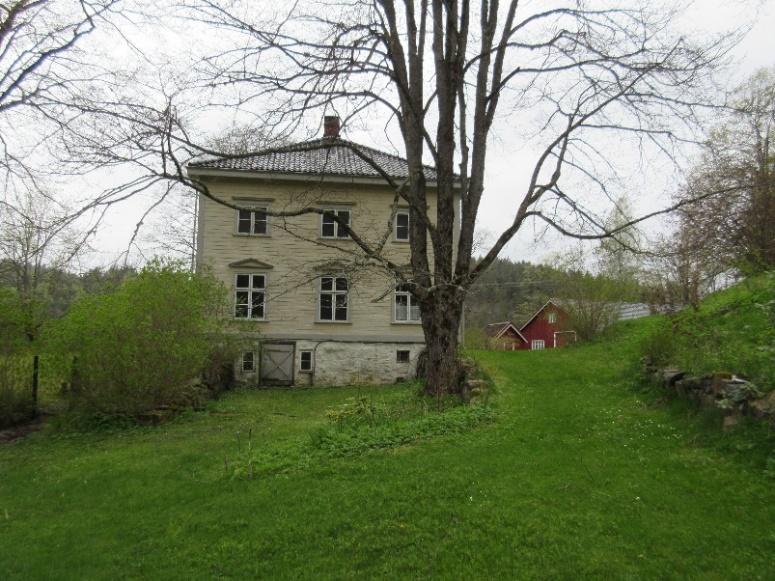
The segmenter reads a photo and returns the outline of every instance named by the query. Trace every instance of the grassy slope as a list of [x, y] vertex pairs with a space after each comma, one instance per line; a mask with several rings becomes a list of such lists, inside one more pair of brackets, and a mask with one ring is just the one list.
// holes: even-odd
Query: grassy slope
[[775, 390], [775, 271], [751, 278], [723, 291], [711, 295], [702, 302], [698, 310], [687, 309], [676, 315], [671, 323], [666, 320], [652, 342], [649, 351], [659, 363], [676, 365], [682, 369], [698, 375], [720, 372], [731, 372], [743, 375], [755, 383], [763, 391]]
[[[0, 577], [5, 578], [307, 578], [464, 578], [561, 578], [598, 577], [635, 578], [772, 579], [775, 575], [775, 493], [752, 444], [766, 437], [754, 432], [709, 437], [695, 417], [649, 400], [621, 380], [635, 356], [634, 339], [649, 321], [628, 324], [630, 339], [555, 352], [479, 353], [499, 385], [497, 421], [465, 434], [441, 437], [409, 447], [352, 458], [323, 460], [310, 467], [253, 481], [225, 477], [224, 459], [236, 457], [238, 430], [243, 447], [247, 427], [252, 425], [254, 445], [268, 446], [305, 435], [325, 421], [323, 410], [355, 394], [353, 389], [235, 393], [214, 405], [210, 414], [191, 415], [165, 427], [61, 438], [44, 433], [0, 449]], [[390, 399], [399, 387], [378, 391]]]

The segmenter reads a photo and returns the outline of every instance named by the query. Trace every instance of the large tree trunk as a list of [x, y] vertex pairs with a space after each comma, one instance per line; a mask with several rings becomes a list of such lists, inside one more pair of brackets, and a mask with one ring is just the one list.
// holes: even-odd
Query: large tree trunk
[[427, 351], [425, 392], [431, 395], [437, 396], [447, 393], [461, 393], [463, 379], [458, 355], [459, 331], [462, 313], [462, 300], [454, 290], [434, 293], [423, 305], [423, 314], [422, 319]]

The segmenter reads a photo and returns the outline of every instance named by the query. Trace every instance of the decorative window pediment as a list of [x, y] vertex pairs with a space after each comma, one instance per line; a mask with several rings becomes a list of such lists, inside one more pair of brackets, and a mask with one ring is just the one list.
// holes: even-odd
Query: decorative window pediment
[[354, 268], [354, 264], [341, 260], [330, 260], [317, 264], [311, 268], [312, 270], [318, 273], [323, 273], [328, 274], [333, 273], [337, 274], [350, 272]]
[[233, 262], [228, 265], [230, 268], [239, 269], [269, 270], [274, 268], [269, 264], [254, 258], [249, 258]]

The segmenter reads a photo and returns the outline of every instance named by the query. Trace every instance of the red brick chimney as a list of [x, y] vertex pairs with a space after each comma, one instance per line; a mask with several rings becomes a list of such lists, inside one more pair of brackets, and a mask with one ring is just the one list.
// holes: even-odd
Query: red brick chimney
[[338, 138], [340, 131], [340, 118], [337, 116], [324, 116], [324, 137], [329, 138]]

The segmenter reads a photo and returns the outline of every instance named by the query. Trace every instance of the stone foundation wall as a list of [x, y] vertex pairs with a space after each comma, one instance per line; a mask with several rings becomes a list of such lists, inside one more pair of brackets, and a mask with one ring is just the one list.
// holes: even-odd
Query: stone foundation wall
[[[423, 343], [365, 343], [355, 342], [313, 341], [301, 340], [296, 342], [295, 385], [302, 386], [356, 385], [361, 384], [384, 384], [413, 379], [415, 375], [418, 357], [425, 347]], [[302, 350], [310, 350], [313, 354], [313, 372], [299, 372]], [[399, 362], [397, 359], [397, 351], [409, 351], [409, 362]]]
[[[388, 384], [415, 378], [418, 359], [425, 347], [424, 343], [397, 342], [340, 341], [334, 340], [296, 340], [283, 343], [294, 343], [293, 385], [299, 387], [322, 386]], [[253, 351], [255, 358], [255, 371], [242, 371], [241, 359], [235, 360], [235, 380], [246, 386], [261, 387], [260, 374], [260, 348], [258, 343], [246, 342], [243, 349]], [[301, 353], [309, 350], [312, 354], [312, 371], [301, 371]], [[397, 351], [409, 351], [408, 361], [399, 361]]]

